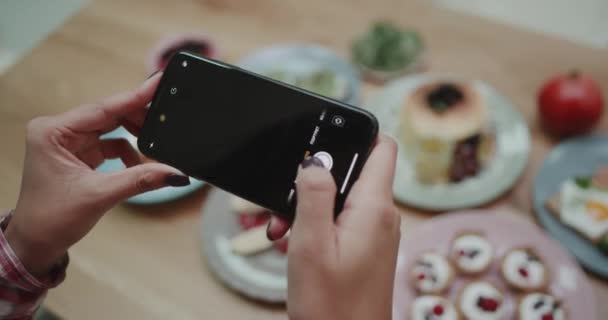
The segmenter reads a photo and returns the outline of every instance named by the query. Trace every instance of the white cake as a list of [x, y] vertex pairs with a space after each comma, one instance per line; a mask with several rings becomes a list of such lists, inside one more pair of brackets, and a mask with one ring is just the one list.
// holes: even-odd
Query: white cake
[[450, 82], [433, 82], [420, 87], [407, 97], [400, 116], [401, 126], [401, 134], [400, 139], [404, 144], [406, 148], [405, 152], [415, 167], [417, 180], [425, 184], [456, 183], [477, 175], [488, 161], [493, 149], [493, 136], [490, 132], [488, 120], [488, 109], [483, 98], [470, 84]]

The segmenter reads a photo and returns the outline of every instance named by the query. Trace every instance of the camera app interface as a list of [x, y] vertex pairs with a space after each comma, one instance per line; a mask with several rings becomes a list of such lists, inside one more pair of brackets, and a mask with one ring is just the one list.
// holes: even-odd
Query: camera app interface
[[337, 189], [337, 198], [343, 200], [348, 192], [373, 140], [374, 126], [365, 114], [345, 108], [332, 101], [317, 98], [302, 92], [263, 80], [254, 75], [207, 61], [185, 54], [179, 54], [171, 61], [151, 108], [148, 121], [153, 123], [146, 136], [154, 137], [154, 141], [145, 141], [149, 153], [159, 160], [174, 166], [188, 174], [284, 214], [292, 214], [295, 208], [295, 181], [299, 165], [306, 157], [315, 156], [334, 177]]

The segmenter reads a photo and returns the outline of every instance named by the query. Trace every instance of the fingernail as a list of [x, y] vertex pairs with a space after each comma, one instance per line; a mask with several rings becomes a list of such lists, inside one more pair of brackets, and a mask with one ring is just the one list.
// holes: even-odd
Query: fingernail
[[165, 182], [167, 185], [176, 187], [181, 186], [185, 186], [190, 184], [190, 181], [188, 177], [183, 175], [177, 174], [170, 174], [165, 177]]
[[149, 75], [146, 79], [148, 79], [152, 77], [161, 71], [161, 69], [154, 71], [153, 73]]
[[267, 226], [266, 233], [266, 237], [267, 235], [268, 240], [272, 241], [276, 240], [272, 237], [271, 230], [271, 226], [272, 220], [270, 220]]
[[306, 168], [312, 166], [310, 165], [317, 167], [323, 167], [323, 162], [319, 159], [313, 156], [312, 157], [308, 157], [304, 159], [301, 163], [302, 168]]

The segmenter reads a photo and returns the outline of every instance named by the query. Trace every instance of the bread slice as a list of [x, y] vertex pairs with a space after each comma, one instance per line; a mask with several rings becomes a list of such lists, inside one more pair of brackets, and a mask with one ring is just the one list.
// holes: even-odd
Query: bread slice
[[233, 253], [240, 255], [252, 255], [270, 249], [272, 246], [272, 241], [268, 240], [266, 233], [266, 225], [262, 225], [245, 231], [237, 235], [230, 240]]
[[575, 231], [580, 235], [588, 240], [596, 245], [603, 237], [593, 238], [587, 235], [573, 228], [562, 222], [561, 217], [561, 199], [560, 192], [557, 192], [547, 200], [545, 204], [546, 208], [563, 224], [567, 226], [571, 229]]

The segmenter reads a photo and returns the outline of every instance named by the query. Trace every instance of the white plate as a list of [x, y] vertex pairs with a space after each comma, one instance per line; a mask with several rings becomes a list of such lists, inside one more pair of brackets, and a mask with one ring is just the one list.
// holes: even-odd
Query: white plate
[[201, 236], [203, 253], [214, 275], [226, 286], [249, 298], [270, 303], [284, 303], [287, 298], [287, 256], [274, 249], [269, 250], [250, 256], [242, 256], [232, 253], [230, 242], [231, 238], [242, 232], [241, 227], [238, 222], [238, 217], [232, 210], [229, 199], [233, 196], [226, 192], [215, 188], [210, 192], [202, 210]]
[[[480, 92], [486, 101], [490, 112], [491, 123], [496, 135], [496, 153], [489, 166], [476, 176], [457, 184], [425, 185], [418, 182], [415, 176], [414, 169], [405, 155], [405, 148], [400, 144], [394, 187], [395, 199], [418, 208], [437, 210], [448, 210], [481, 205], [495, 198], [510, 188], [516, 181], [525, 167], [530, 147], [530, 140], [527, 125], [515, 106], [507, 99], [486, 83], [477, 80], [472, 82], [473, 87]], [[458, 77], [424, 74], [401, 78], [389, 83], [384, 90], [373, 98], [366, 106], [379, 119], [381, 131], [392, 136], [399, 142], [399, 115], [407, 95], [420, 86], [435, 81], [458, 81]]]
[[[189, 194], [203, 186], [205, 182], [191, 178], [190, 179], [190, 184], [182, 187], [170, 187], [170, 186], [144, 193], [127, 199], [125, 202], [135, 204], [155, 204], [175, 200]], [[130, 142], [133, 147], [137, 150], [137, 138], [129, 133], [126, 129], [120, 127], [100, 137], [103, 138], [124, 138]], [[125, 166], [120, 159], [110, 159], [103, 162], [96, 170], [100, 172], [112, 172], [124, 169]]]

